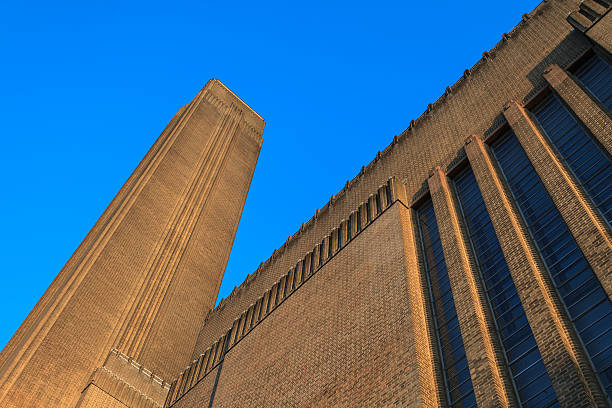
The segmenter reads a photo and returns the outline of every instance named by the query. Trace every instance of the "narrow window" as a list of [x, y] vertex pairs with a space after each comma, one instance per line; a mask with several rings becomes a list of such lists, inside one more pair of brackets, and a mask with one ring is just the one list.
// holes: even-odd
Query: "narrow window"
[[259, 299], [259, 307], [258, 320], [259, 322], [262, 318], [264, 311], [264, 297], [263, 297]]
[[266, 307], [266, 314], [270, 312], [271, 306], [271, 300], [272, 290], [268, 291], [268, 295]]
[[612, 304], [575, 241], [514, 134], [510, 131], [492, 145], [494, 154], [506, 179], [535, 243], [580, 338], [609, 399], [612, 394]]
[[315, 251], [312, 251], [310, 255], [310, 261], [309, 270], [310, 270], [309, 274], [312, 275], [314, 272], [314, 261]]
[[291, 275], [291, 270], [285, 277], [285, 279], [280, 278], [285, 282], [280, 283], [283, 287], [283, 298], [286, 298], [289, 284], [289, 279]]
[[472, 170], [468, 167], [455, 177], [454, 181], [462, 212], [467, 225], [468, 234], [477, 259], [477, 262], [492, 310], [509, 369], [515, 384], [518, 397], [524, 406], [548, 407], [556, 401], [556, 396], [519, 297], [511, 275]]
[[381, 201], [380, 194], [377, 193], [375, 196], [376, 206], [377, 215], [378, 215], [382, 212]]
[[323, 241], [319, 246], [319, 261], [318, 263], [320, 268], [323, 264], [323, 256], [324, 246]]
[[362, 209], [363, 208], [360, 204], [357, 214], [356, 225], [357, 229], [357, 233], [359, 233], [361, 231], [361, 227]]
[[278, 283], [276, 283], [273, 287], [275, 291], [274, 307], [275, 307], [279, 304], [279, 300], [280, 284]]
[[609, 155], [597, 144], [588, 131], [584, 129], [555, 95], [551, 95], [536, 107], [533, 112], [549, 139], [588, 194], [607, 222], [612, 225], [612, 161]]
[[371, 209], [370, 200], [368, 199], [366, 203], [366, 213], [367, 223], [371, 222]]
[[443, 374], [449, 406], [458, 407], [471, 407], [476, 405], [471, 379], [453, 296], [443, 253], [437, 224], [431, 200], [427, 200], [417, 211], [418, 226], [421, 240], [421, 248], [423, 255], [429, 291], [429, 298], [434, 316], [434, 322], [441, 359]]
[[349, 216], [346, 224], [347, 226], [347, 232], [346, 234], [347, 242], [350, 241], [351, 237], [352, 229], [351, 231], [352, 225], [352, 218], [353, 218], [350, 214]]

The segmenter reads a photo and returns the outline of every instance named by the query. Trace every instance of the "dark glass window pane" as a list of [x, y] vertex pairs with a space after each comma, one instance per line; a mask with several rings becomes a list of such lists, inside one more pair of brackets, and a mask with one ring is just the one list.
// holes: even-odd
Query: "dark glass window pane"
[[[551, 199], [524, 152], [514, 134], [510, 130], [493, 144], [493, 151], [521, 212], [531, 208], [527, 198], [519, 198], [520, 191], [519, 184], [528, 180], [516, 182], [505, 168], [516, 167], [518, 163], [530, 169], [530, 186], [535, 181], [540, 194], [539, 199], [551, 204], [547, 205], [542, 204], [530, 217], [524, 217], [528, 228], [552, 277], [553, 281], [592, 363], [604, 388], [610, 386], [608, 369], [609, 365], [607, 351], [602, 346], [612, 344], [612, 304], [603, 290], [599, 281], [593, 272], [558, 211], [554, 206]], [[542, 116], [547, 120], [545, 113], [560, 108], [551, 104], [557, 103], [554, 99], [548, 99], [541, 108]], [[540, 219], [548, 218], [546, 228], [542, 227]], [[553, 210], [542, 210], [551, 206]], [[563, 112], [555, 117], [562, 117]], [[550, 234], [546, 231], [555, 231]]]
[[595, 54], [585, 62], [575, 73], [576, 76], [589, 91], [610, 111], [612, 111], [612, 67], [597, 55]]
[[[468, 234], [475, 252], [488, 296], [507, 360], [510, 365], [511, 373], [517, 388], [517, 394], [523, 405], [527, 401], [539, 401], [540, 406], [546, 406], [556, 400], [554, 394], [542, 394], [543, 389], [552, 388], [538, 349], [511, 275], [502, 254], [500, 245], [496, 235], [472, 170], [467, 167], [454, 180], [458, 197], [468, 228]], [[520, 163], [512, 168], [520, 179], [531, 182], [531, 186], [522, 189], [523, 198], [533, 200], [534, 206], [532, 213], [535, 219], [540, 215], [537, 211], [550, 210], [546, 204], [542, 206], [540, 202], [540, 194], [535, 183], [528, 180], [529, 174], [524, 172], [525, 163]], [[479, 210], [466, 211], [465, 203]], [[493, 257], [496, 262], [490, 262]]]
[[[605, 210], [604, 204], [612, 195], [612, 191], [608, 188], [612, 182], [608, 176], [608, 182], [592, 185], [589, 180], [612, 165], [612, 160], [595, 141], [591, 136], [578, 122], [555, 95], [551, 95], [533, 110], [534, 114], [550, 141], [555, 147], [598, 208], [608, 223], [612, 224], [612, 215]], [[608, 83], [607, 97], [612, 98], [612, 74], [609, 74]], [[517, 199], [520, 200], [521, 191], [516, 187], [512, 190]], [[516, 166], [516, 162], [512, 162], [509, 166]], [[549, 115], [551, 111], [555, 111], [555, 115]], [[509, 178], [511, 173], [507, 173]]]
[[[442, 362], [444, 379], [446, 384], [449, 405], [459, 407], [472, 406], [473, 394], [473, 389], [464, 346], [460, 330], [449, 279], [432, 202], [429, 200], [417, 210], [417, 217], [421, 240], [421, 248], [424, 255], [426, 273], [430, 292], [430, 299], [432, 306]], [[472, 395], [471, 399], [466, 396]], [[467, 401], [468, 405], [464, 405]]]

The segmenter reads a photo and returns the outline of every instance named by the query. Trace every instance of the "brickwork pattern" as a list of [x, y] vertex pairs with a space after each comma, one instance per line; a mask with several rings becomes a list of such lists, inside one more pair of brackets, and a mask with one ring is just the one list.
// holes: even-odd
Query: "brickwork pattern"
[[477, 402], [482, 406], [515, 406], [517, 402], [512, 389], [511, 381], [508, 375], [499, 338], [496, 333], [492, 314], [488, 305], [483, 285], [480, 279], [471, 247], [467, 239], [466, 227], [460, 215], [459, 205], [449, 185], [449, 181], [440, 168], [436, 166], [428, 180], [430, 192], [435, 210], [442, 246], [455, 303]]
[[610, 154], [612, 154], [612, 118], [605, 107], [595, 99], [591, 97], [587, 93], [579, 84], [577, 80], [556, 64], [553, 64], [544, 71], [544, 77], [554, 90], [568, 106], [571, 106], [572, 111], [585, 126], [588, 127], [591, 133]]
[[125, 402], [128, 406], [136, 408], [141, 407], [160, 407], [164, 404], [170, 385], [162, 379], [156, 376], [132, 359], [114, 349], [108, 355], [103, 365], [95, 370], [81, 396], [81, 401], [89, 399], [87, 395], [92, 393], [97, 394], [101, 390], [114, 398]]
[[610, 273], [612, 266], [612, 236], [609, 228], [593, 204], [565, 164], [558, 158], [539, 125], [527, 110], [515, 102], [510, 102], [504, 114], [513, 131], [530, 160], [548, 192], [558, 209], [580, 248], [609, 296], [612, 296], [612, 277]]
[[130, 406], [125, 404], [120, 400], [115, 398], [96, 386], [92, 386], [86, 390], [77, 404], [78, 408], [92, 408], [96, 407], [115, 408], [130, 408]]
[[[147, 384], [127, 371], [120, 377], [101, 362], [114, 345], [163, 378], [174, 379], [165, 406], [443, 406], [445, 398], [421, 255], [417, 247], [413, 208], [429, 193], [433, 202], [475, 394], [480, 406], [516, 406], [516, 400], [499, 340], [451, 182], [452, 173], [468, 162], [472, 165], [495, 231], [562, 407], [608, 405], [518, 213], [483, 140], [492, 140], [502, 127], [510, 125], [609, 296], [612, 292], [612, 233], [524, 108], [552, 88], [609, 151], [609, 112], [594, 110], [591, 98], [563, 71], [594, 45], [588, 37], [565, 22], [568, 13], [593, 2], [572, 0], [545, 0], [470, 69], [368, 165], [306, 223], [214, 310], [210, 309], [216, 297], [260, 147], [264, 121], [218, 81], [211, 81], [191, 103], [180, 110], [0, 356], [0, 406], [73, 406], [82, 390], [80, 406], [147, 406]], [[121, 252], [127, 241], [131, 254]]]
[[100, 367], [95, 370], [89, 383], [76, 406], [78, 408], [91, 408], [110, 405], [116, 405], [120, 402], [122, 406], [133, 408], [159, 408], [162, 406], [152, 399], [142, 393], [136, 388], [126, 382], [104, 367]]
[[[403, 248], [400, 212], [407, 209], [394, 204], [337, 254], [265, 319], [226, 354], [214, 400], [214, 407], [247, 406], [378, 406], [382, 405], [419, 406], [419, 381], [413, 357], [414, 351], [410, 314], [407, 304], [408, 292]], [[190, 401], [207, 400], [209, 388], [206, 384], [201, 391], [199, 383], [186, 395], [195, 394]], [[180, 399], [172, 406], [179, 407], [190, 406], [187, 399]]]
[[[74, 406], [93, 371], [103, 363], [109, 351], [115, 346], [160, 376], [172, 379], [189, 360], [201, 322], [207, 310], [214, 304], [262, 141], [263, 121], [217, 80], [211, 80], [189, 105], [180, 110], [144, 158], [0, 355], [0, 405], [4, 407], [55, 406]], [[224, 197], [224, 206], [219, 206], [220, 196]]]
[[322, 242], [298, 261], [296, 265], [248, 308], [232, 324], [217, 341], [191, 363], [178, 377], [171, 387], [166, 404], [172, 404], [179, 399], [212, 370], [222, 363], [226, 352], [239, 342], [264, 319], [269, 315], [296, 290], [322, 268], [340, 251], [345, 247], [373, 222], [401, 196], [405, 196], [403, 187], [395, 178], [391, 178], [363, 203], [335, 228], [331, 232]]
[[[562, 78], [559, 84], [552, 76], [551, 64], [567, 68], [592, 46], [585, 36], [571, 30], [564, 20], [568, 12], [579, 5], [573, 1], [548, 1], [541, 4], [492, 50], [483, 54], [483, 59], [431, 106], [382, 152], [320, 210], [268, 260], [207, 317], [194, 350], [194, 358], [223, 333], [251, 302], [267, 290], [265, 283], [292, 266], [291, 258], [320, 241], [325, 244], [343, 230], [334, 229], [328, 238], [324, 232], [347, 215], [353, 203], [369, 195], [368, 182], [373, 190], [378, 180], [394, 175], [405, 183], [405, 203], [417, 203], [429, 189], [435, 204], [437, 218], [441, 219], [440, 231], [447, 261], [463, 336], [467, 341], [466, 350], [478, 401], [481, 406], [514, 406], [516, 402], [512, 385], [483, 291], [474, 268], [475, 264], [456, 202], [445, 173], [450, 173], [467, 161], [466, 152], [475, 147], [463, 145], [466, 135], [477, 133], [486, 138], [497, 133], [507, 122], [516, 128], [506, 102], [510, 98], [522, 102], [513, 104], [524, 114], [526, 105], [546, 87], [558, 88], [569, 108], [583, 113], [584, 124], [595, 129], [604, 141], [607, 136], [607, 118], [589, 110], [594, 101], [585, 99]], [[483, 194], [491, 205], [492, 219], [513, 276], [547, 368], [562, 406], [606, 405], [589, 365], [538, 257], [512, 201], [496, 173], [494, 161], [483, 163], [487, 147], [478, 138], [479, 153], [472, 151], [470, 161], [474, 162]], [[413, 324], [416, 372], [419, 378], [420, 403], [426, 406], [441, 406], [442, 396], [439, 362], [431, 329], [431, 314], [424, 299], [420, 256], [409, 236], [415, 232], [407, 209], [403, 221], [407, 277], [410, 295], [408, 300]], [[611, 277], [604, 272], [611, 253], [605, 242], [602, 225], [587, 217], [580, 228], [574, 215], [574, 228], [581, 229], [585, 242], [582, 248], [591, 263], [598, 263], [602, 283]], [[558, 194], [557, 206], [566, 208], [566, 212], [589, 200], [574, 194]], [[549, 174], [550, 170], [536, 166], [537, 173], [549, 183], [565, 184], [568, 179], [559, 173]], [[554, 162], [550, 155], [540, 157], [541, 166]], [[525, 146], [534, 156], [537, 146]], [[321, 367], [310, 365], [308, 369], [318, 371]], [[233, 400], [247, 405], [253, 401]], [[437, 167], [429, 178], [431, 166]], [[600, 235], [592, 234], [599, 227]]]
[[[443, 406], [446, 400], [440, 355], [436, 340], [433, 312], [429, 298], [425, 273], [423, 255], [417, 244], [420, 240], [418, 233], [415, 209], [407, 208], [399, 213], [402, 220], [404, 252], [406, 267], [408, 289], [410, 294], [409, 299], [415, 342], [415, 361], [421, 386], [420, 391], [423, 407], [436, 407]], [[408, 202], [405, 196], [405, 190], [402, 186], [398, 203], [403, 206]]]
[[567, 66], [591, 47], [589, 40], [579, 32], [572, 32], [572, 28], [565, 20], [568, 13], [578, 7], [578, 0], [552, 0], [542, 3], [531, 12], [525, 15], [517, 27], [503, 37], [494, 48], [484, 53], [482, 59], [454, 84], [418, 118], [400, 135], [394, 137], [390, 145], [382, 151], [336, 194], [284, 244], [277, 250], [207, 317], [200, 333], [192, 358], [196, 358], [229, 327], [237, 316], [258, 298], [295, 264], [296, 260], [318, 243], [354, 209], [392, 175], [405, 182], [408, 199], [413, 200], [427, 190], [427, 179], [431, 168], [436, 165], [446, 170], [464, 158], [463, 144], [466, 137], [472, 134], [488, 136], [505, 121], [501, 111], [509, 98], [519, 101], [526, 102], [547, 84], [541, 73], [550, 65]]
[[508, 189], [494, 164], [494, 160], [480, 138], [473, 136], [467, 142], [466, 149], [470, 164], [475, 175], [503, 253], [509, 268], [544, 363], [561, 405], [569, 407], [581, 405], [586, 399], [594, 404], [596, 399], [600, 402], [605, 400], [598, 388], [589, 389], [589, 384], [596, 384], [596, 379], [580, 346], [571, 324], [536, 248], [530, 237]]
[[586, 33], [589, 38], [599, 45], [609, 53], [612, 54], [612, 38], [609, 34], [612, 30], [612, 14], [610, 11], [612, 8], [609, 8], [605, 15], [592, 26], [590, 28]]

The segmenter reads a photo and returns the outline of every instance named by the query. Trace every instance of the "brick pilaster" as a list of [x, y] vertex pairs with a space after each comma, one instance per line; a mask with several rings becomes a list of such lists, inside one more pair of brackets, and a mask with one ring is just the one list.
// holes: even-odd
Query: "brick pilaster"
[[556, 155], [538, 124], [522, 106], [512, 100], [503, 113], [536, 171], [579, 246], [601, 283], [608, 296], [612, 296], [612, 276], [609, 272], [611, 266], [610, 254], [612, 250], [612, 237], [609, 229], [599, 213], [582, 188], [571, 173]]
[[577, 117], [590, 131], [593, 135], [608, 152], [612, 155], [612, 119], [607, 112], [607, 108], [593, 98], [576, 82], [574, 78], [556, 64], [553, 64], [545, 70], [543, 76], [549, 84]]
[[[561, 405], [565, 407], [574, 407], [591, 400], [592, 406], [597, 406], [596, 401], [605, 401], [592, 370], [549, 276], [523, 221], [499, 172], [486, 147], [480, 138], [473, 136], [469, 140], [465, 149], [505, 258], [544, 362]], [[590, 383], [593, 387], [592, 391], [588, 388]]]
[[428, 292], [423, 259], [419, 250], [419, 236], [416, 219], [416, 214], [414, 210], [405, 207], [406, 199], [405, 189], [403, 185], [397, 185], [397, 197], [401, 204], [400, 216], [402, 224], [404, 255], [406, 263], [407, 282], [409, 291], [409, 300], [412, 322], [414, 341], [416, 352], [415, 360], [417, 364], [418, 374], [420, 383], [421, 399], [424, 407], [440, 407], [446, 405], [446, 400], [439, 353], [437, 344], [432, 312]]
[[468, 242], [466, 238], [465, 227], [459, 215], [457, 202], [449, 187], [448, 179], [439, 167], [435, 167], [428, 181], [437, 221], [442, 245], [463, 339], [477, 402], [479, 406], [516, 406], [517, 402], [505, 364], [502, 350], [483, 286]]

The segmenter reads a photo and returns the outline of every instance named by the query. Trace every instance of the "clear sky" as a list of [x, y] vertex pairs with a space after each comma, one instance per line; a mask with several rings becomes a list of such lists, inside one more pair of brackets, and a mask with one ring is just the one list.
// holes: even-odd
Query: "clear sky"
[[0, 348], [6, 343], [179, 107], [189, 102], [210, 77], [220, 79], [267, 120], [264, 142], [220, 293], [223, 298], [305, 222], [337, 191], [414, 120], [473, 64], [519, 22], [522, 14], [533, 10], [539, 0], [487, 1], [321, 1], [253, 1], [87, 1], [71, 2], [5, 2], [0, 8], [0, 135], [2, 143], [0, 210], [0, 270], [3, 279], [0, 288]]

